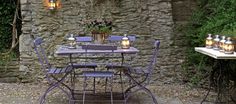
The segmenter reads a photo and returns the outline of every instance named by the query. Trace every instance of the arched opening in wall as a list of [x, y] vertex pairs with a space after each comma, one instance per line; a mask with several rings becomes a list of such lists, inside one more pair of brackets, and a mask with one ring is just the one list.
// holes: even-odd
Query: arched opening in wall
[[[12, 68], [17, 71], [19, 69], [18, 65], [15, 65], [15, 63], [18, 63], [19, 59], [19, 37], [22, 32], [21, 31], [22, 24], [21, 21], [21, 15], [20, 4], [20, 0], [1, 0], [0, 3], [0, 15], [1, 19], [0, 26], [0, 74], [0, 81], [2, 82], [1, 77], [2, 79], [2, 74], [4, 78], [8, 72], [8, 68]], [[14, 65], [11, 64], [14, 63]], [[15, 62], [12, 62], [13, 61]]]

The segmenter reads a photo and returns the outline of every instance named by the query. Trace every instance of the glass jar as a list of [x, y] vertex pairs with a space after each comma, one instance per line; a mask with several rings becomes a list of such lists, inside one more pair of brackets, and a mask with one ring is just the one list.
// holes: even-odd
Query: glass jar
[[214, 50], [219, 50], [219, 44], [220, 40], [219, 35], [215, 35], [213, 47]]
[[125, 49], [129, 49], [130, 47], [130, 42], [128, 36], [127, 38], [127, 34], [124, 34], [124, 36], [121, 41], [121, 48]]
[[206, 42], [205, 45], [206, 43], [206, 48], [212, 48], [213, 44], [213, 41], [212, 34], [208, 34], [208, 37], [206, 38]]
[[73, 49], [76, 48], [76, 43], [75, 38], [73, 34], [70, 34], [70, 38], [69, 36], [68, 41], [69, 47], [67, 47]]
[[225, 38], [225, 36], [222, 36], [220, 41], [219, 44], [220, 51], [219, 49], [220, 52], [224, 52], [224, 45], [226, 41]]
[[234, 52], [234, 46], [233, 42], [232, 42], [230, 37], [228, 37], [225, 43], [224, 48], [224, 53], [227, 54], [233, 54]]

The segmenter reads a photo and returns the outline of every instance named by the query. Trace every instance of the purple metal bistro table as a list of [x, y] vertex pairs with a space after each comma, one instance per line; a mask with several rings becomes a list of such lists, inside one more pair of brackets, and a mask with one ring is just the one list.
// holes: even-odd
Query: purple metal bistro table
[[[215, 69], [217, 68], [213, 68], [213, 69], [210, 74], [209, 85], [208, 91], [201, 103], [201, 104], [206, 101], [207, 96], [208, 96], [212, 86], [213, 82], [212, 82], [215, 76], [216, 74], [217, 79], [217, 98], [215, 103], [221, 103], [221, 99], [224, 95], [223, 96], [223, 92], [221, 88], [224, 87], [228, 87], [223, 84], [222, 84], [224, 80], [224, 78], [225, 78], [227, 82], [226, 81], [226, 85], [229, 85], [230, 81], [229, 83], [229, 73], [228, 68], [225, 70], [223, 70], [224, 66], [227, 66], [222, 64], [224, 62], [222, 61], [235, 60], [236, 58], [236, 53], [232, 54], [227, 54], [211, 49], [210, 49], [203, 47], [195, 47], [195, 51], [200, 53], [211, 57], [214, 58], [214, 59], [219, 61], [219, 70]], [[231, 95], [229, 95], [229, 89], [227, 90], [228, 94], [231, 98], [234, 103], [235, 103], [235, 102]], [[225, 77], [223, 74], [223, 73], [227, 75]], [[217, 76], [216, 73], [218, 70], [218, 74]], [[229, 99], [226, 98], [228, 103]]]
[[[66, 46], [60, 46], [56, 51], [55, 53], [60, 56], [69, 56], [69, 60], [73, 67], [72, 56], [74, 54], [85, 54], [86, 52], [86, 50], [82, 49], [82, 47], [80, 46], [74, 49], [70, 49]], [[122, 64], [124, 63], [124, 56], [123, 54], [135, 54], [139, 52], [139, 50], [133, 47], [131, 47], [128, 49], [123, 49], [119, 47], [118, 47], [116, 51], [115, 49], [113, 53], [118, 53], [122, 54]], [[93, 53], [97, 54], [102, 53], [109, 53], [112, 51], [106, 50], [87, 50], [87, 53]]]

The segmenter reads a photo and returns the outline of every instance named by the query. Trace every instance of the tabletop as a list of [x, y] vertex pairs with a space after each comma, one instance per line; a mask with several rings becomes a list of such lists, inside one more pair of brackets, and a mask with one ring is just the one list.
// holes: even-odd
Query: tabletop
[[210, 49], [203, 47], [195, 47], [195, 51], [196, 51], [203, 54], [207, 55], [216, 59], [236, 59], [236, 54], [234, 51], [234, 54], [227, 54], [220, 52], [216, 50]]
[[[82, 54], [86, 52], [84, 49], [83, 50], [81, 46], [80, 46], [74, 49], [69, 49], [68, 47], [64, 46], [59, 46], [55, 52], [57, 55], [61, 55], [76, 54]], [[139, 52], [139, 50], [133, 47], [131, 47], [128, 49], [123, 49], [119, 47], [118, 46], [117, 50], [114, 50], [114, 53], [119, 53], [130, 54], [134, 54]], [[88, 50], [87, 53], [108, 53], [112, 51], [107, 50], [109, 51], [105, 50]]]

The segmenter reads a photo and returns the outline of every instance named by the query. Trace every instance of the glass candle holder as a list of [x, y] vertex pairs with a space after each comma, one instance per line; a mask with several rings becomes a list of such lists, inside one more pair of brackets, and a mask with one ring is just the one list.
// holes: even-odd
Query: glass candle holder
[[233, 54], [234, 52], [234, 46], [233, 42], [232, 42], [230, 37], [228, 37], [224, 45], [224, 53], [227, 54]]
[[125, 49], [129, 49], [130, 47], [130, 41], [126, 34], [124, 34], [124, 36], [121, 41], [121, 48]]
[[56, 9], [56, 0], [49, 0], [48, 7], [48, 9], [52, 10]]
[[219, 47], [220, 51], [219, 49], [220, 52], [224, 52], [224, 47], [226, 40], [225, 41], [225, 36], [222, 36], [220, 42], [219, 43]]
[[219, 35], [215, 35], [214, 41], [213, 44], [213, 49], [215, 50], [219, 50], [219, 42], [220, 40]]
[[206, 39], [206, 44], [205, 42], [206, 48], [212, 48], [213, 44], [213, 39], [211, 34], [208, 34], [208, 37]]
[[73, 34], [70, 34], [70, 37], [68, 39], [69, 44], [69, 48], [76, 48], [76, 42], [74, 37]]

